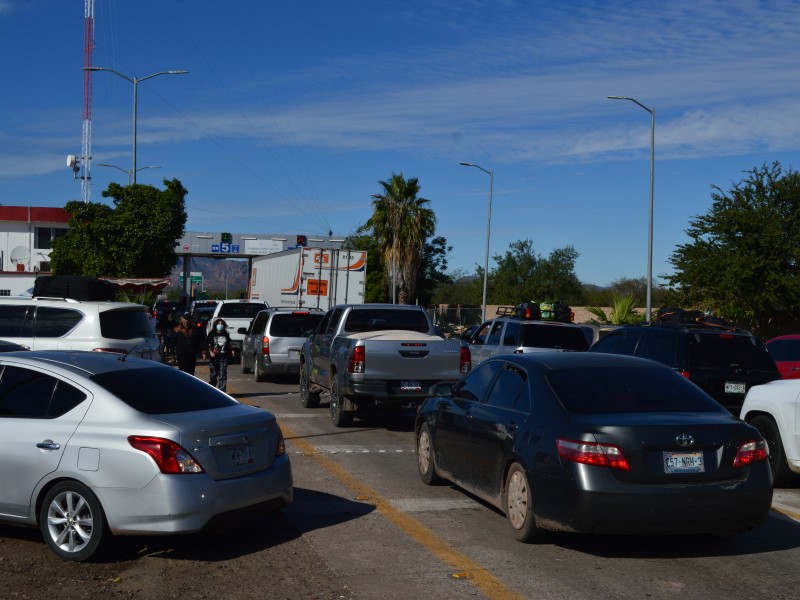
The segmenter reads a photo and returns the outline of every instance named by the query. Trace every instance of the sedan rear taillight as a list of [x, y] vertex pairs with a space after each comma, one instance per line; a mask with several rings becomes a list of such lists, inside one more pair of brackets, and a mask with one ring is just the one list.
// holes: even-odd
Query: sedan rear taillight
[[471, 354], [470, 349], [466, 346], [461, 346], [460, 351], [460, 373], [465, 374], [470, 371], [472, 366], [471, 361]]
[[279, 427], [278, 431], [279, 437], [276, 450], [276, 457], [283, 455], [286, 451], [285, 444], [285, 439]]
[[171, 440], [155, 437], [133, 436], [127, 437], [131, 446], [151, 456], [158, 466], [161, 472], [165, 474], [189, 474], [204, 473], [204, 469], [196, 461], [183, 447]]
[[557, 445], [559, 456], [564, 459], [575, 462], [592, 465], [607, 467], [626, 471], [630, 471], [630, 466], [621, 449], [617, 445], [585, 442], [563, 439], [557, 439]]
[[347, 369], [349, 373], [365, 373], [365, 350], [364, 346], [356, 346], [353, 350], [349, 359]]
[[769, 456], [769, 451], [767, 443], [763, 438], [758, 440], [752, 440], [741, 444], [734, 459], [733, 464], [733, 468], [739, 468], [750, 465], [751, 463], [768, 460]]
[[270, 345], [268, 336], [263, 336], [262, 339], [262, 349], [261, 351], [263, 356], [269, 356], [270, 352], [269, 345]]

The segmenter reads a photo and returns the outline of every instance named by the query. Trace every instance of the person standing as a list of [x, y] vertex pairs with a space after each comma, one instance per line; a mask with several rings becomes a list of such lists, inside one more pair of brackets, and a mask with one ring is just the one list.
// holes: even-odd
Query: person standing
[[210, 378], [209, 383], [222, 391], [226, 391], [228, 363], [232, 355], [231, 339], [228, 331], [226, 322], [220, 318], [215, 321], [210, 332], [206, 338], [205, 350], [204, 355], [207, 355], [209, 360], [209, 372]]
[[201, 340], [198, 330], [194, 327], [190, 321], [190, 313], [184, 312], [180, 318], [179, 324], [173, 329], [173, 333], [176, 362], [179, 369], [194, 376], [195, 372], [197, 354]]

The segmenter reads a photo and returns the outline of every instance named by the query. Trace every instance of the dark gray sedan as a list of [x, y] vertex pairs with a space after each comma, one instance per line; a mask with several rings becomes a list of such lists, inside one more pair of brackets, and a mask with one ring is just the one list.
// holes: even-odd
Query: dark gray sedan
[[633, 357], [602, 354], [552, 353], [497, 356], [479, 365], [451, 389], [447, 384], [436, 389], [440, 396], [427, 399], [420, 408], [416, 423], [416, 449], [420, 476], [427, 485], [445, 478], [504, 511], [515, 538], [528, 542], [541, 539], [547, 530], [627, 534], [739, 533], [764, 522], [771, 505], [773, 484], [766, 443], [755, 428], [743, 423], [691, 382], [662, 364]]

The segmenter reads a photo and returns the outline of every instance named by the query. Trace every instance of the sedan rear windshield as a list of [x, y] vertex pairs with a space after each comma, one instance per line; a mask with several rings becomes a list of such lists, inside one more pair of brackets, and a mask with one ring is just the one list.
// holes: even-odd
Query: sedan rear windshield
[[112, 394], [136, 410], [148, 414], [167, 414], [200, 411], [235, 405], [237, 402], [222, 392], [209, 386], [199, 379], [174, 369], [156, 366], [140, 368], [124, 368], [115, 371], [93, 375], [91, 379]]
[[349, 313], [344, 330], [353, 333], [389, 330], [406, 330], [426, 333], [430, 332], [430, 326], [425, 314], [421, 311], [413, 310], [371, 309], [359, 309], [355, 308]]
[[695, 385], [671, 369], [659, 367], [647, 368], [603, 368], [564, 369], [549, 373], [545, 376], [561, 402], [572, 413], [608, 413], [631, 412], [639, 413], [658, 412], [726, 412], [722, 406]]
[[586, 351], [589, 346], [588, 340], [583, 332], [580, 328], [566, 327], [555, 325], [528, 325], [522, 327], [522, 335], [521, 346], [526, 347], [559, 349], [581, 351]]

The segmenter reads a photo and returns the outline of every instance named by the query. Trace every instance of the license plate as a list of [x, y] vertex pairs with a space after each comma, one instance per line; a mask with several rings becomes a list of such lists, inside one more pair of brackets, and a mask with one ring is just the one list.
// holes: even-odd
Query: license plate
[[663, 452], [664, 466], [665, 473], [700, 473], [704, 472], [703, 452]]
[[745, 383], [733, 382], [725, 382], [725, 386], [724, 389], [725, 393], [744, 394], [746, 391], [745, 387]]
[[421, 382], [414, 380], [407, 381], [401, 381], [400, 387], [401, 391], [421, 391], [422, 389]]
[[231, 449], [231, 461], [233, 466], [238, 466], [255, 462], [255, 457], [253, 445], [238, 445]]

